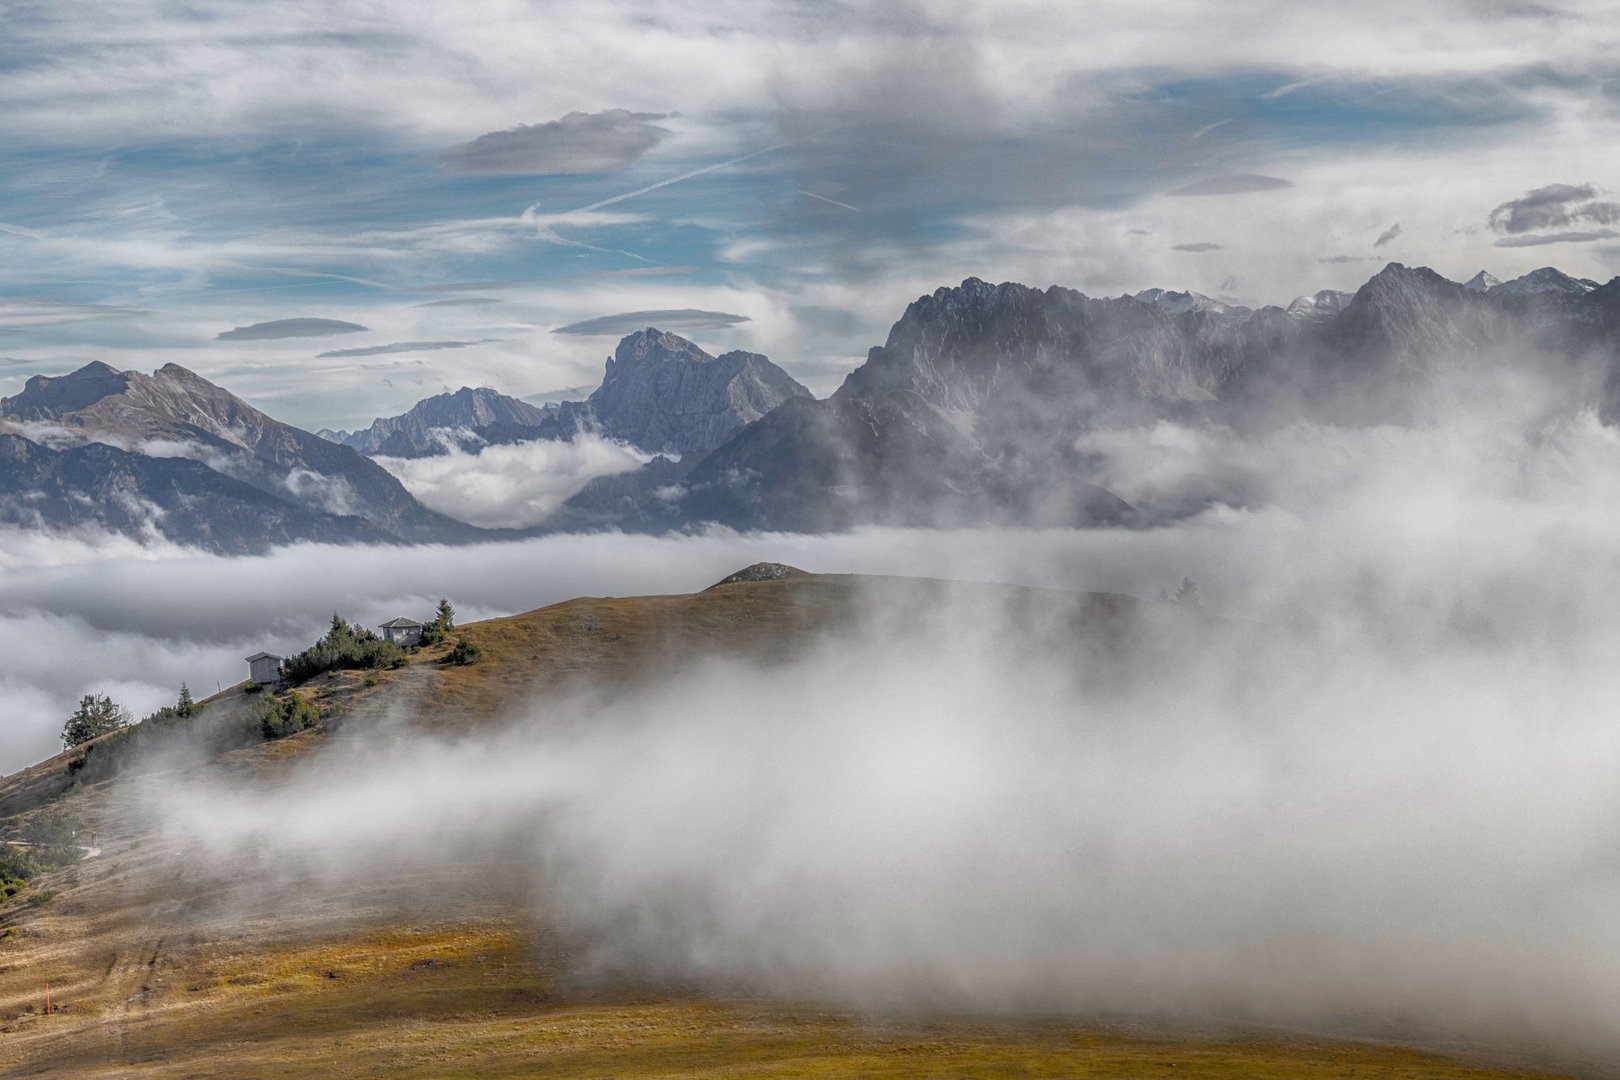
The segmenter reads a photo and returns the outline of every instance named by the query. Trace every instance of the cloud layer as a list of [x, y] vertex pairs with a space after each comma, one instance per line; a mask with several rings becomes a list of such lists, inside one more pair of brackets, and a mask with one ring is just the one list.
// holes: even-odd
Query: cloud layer
[[571, 112], [557, 120], [488, 133], [444, 151], [443, 160], [453, 170], [475, 173], [513, 175], [551, 175], [613, 171], [630, 165], [670, 135], [669, 130], [652, 122], [667, 118], [661, 114], [612, 109], [596, 113]]
[[634, 311], [596, 317], [555, 328], [552, 333], [580, 336], [621, 336], [651, 327], [672, 332], [724, 329], [751, 321], [749, 317], [730, 313], [687, 308]]
[[412, 494], [431, 509], [477, 526], [521, 528], [541, 524], [567, 499], [594, 478], [631, 471], [647, 461], [647, 457], [620, 443], [591, 436], [580, 436], [568, 441], [537, 440], [515, 444], [485, 446], [476, 455], [457, 450], [445, 455], [407, 459], [380, 457], [374, 460], [397, 476]]
[[243, 340], [270, 340], [324, 336], [366, 331], [368, 327], [347, 321], [323, 318], [306, 317], [282, 319], [248, 325], [221, 332], [217, 336], [218, 340], [238, 341]]
[[[1511, 401], [1430, 427], [1343, 429], [1300, 424], [1256, 436], [1169, 424], [1101, 433], [1086, 446], [1133, 501], [1167, 501], [1248, 474], [1267, 496], [1245, 511], [1220, 505], [1175, 527], [1150, 531], [893, 533], [816, 537], [549, 540], [513, 548], [560, 577], [591, 549], [595, 567], [571, 588], [652, 569], [688, 580], [750, 548], [817, 569], [900, 570], [1155, 594], [1190, 574], [1201, 586], [1207, 617], [1162, 611], [1138, 635], [1077, 641], [1048, 607], [948, 593], [911, 605], [875, 586], [855, 624], [766, 668], [684, 652], [681, 670], [663, 680], [516, 705], [505, 728], [454, 743], [377, 729], [360, 768], [338, 746], [268, 797], [205, 784], [173, 789], [157, 816], [201, 861], [256, 851], [303, 890], [339, 897], [357, 880], [408, 868], [454, 876], [467, 858], [499, 854], [532, 874], [536, 909], [570, 941], [582, 973], [889, 1006], [1080, 1012], [1167, 1011], [1319, 1025], [1397, 1021], [1404, 1033], [1543, 1041], [1613, 1053], [1620, 942], [1605, 921], [1620, 897], [1613, 847], [1620, 751], [1612, 737], [1620, 571], [1609, 557], [1620, 497], [1620, 437], [1585, 414], [1545, 419]], [[248, 910], [292, 886], [273, 875], [236, 882]]]
[[1620, 204], [1599, 200], [1597, 188], [1591, 184], [1576, 185], [1557, 183], [1537, 188], [1516, 199], [1507, 201], [1492, 210], [1488, 221], [1492, 228], [1512, 235], [1547, 228], [1563, 228], [1584, 222], [1610, 226], [1620, 221]]

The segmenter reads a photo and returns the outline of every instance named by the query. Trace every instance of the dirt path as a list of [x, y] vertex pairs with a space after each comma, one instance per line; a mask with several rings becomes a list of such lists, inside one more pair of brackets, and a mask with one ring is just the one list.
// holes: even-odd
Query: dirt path
[[[99, 857], [102, 853], [102, 848], [98, 846], [74, 845], [68, 845], [82, 852], [84, 860]], [[0, 842], [16, 847], [32, 848], [38, 846], [29, 842], [14, 840], [0, 840]]]

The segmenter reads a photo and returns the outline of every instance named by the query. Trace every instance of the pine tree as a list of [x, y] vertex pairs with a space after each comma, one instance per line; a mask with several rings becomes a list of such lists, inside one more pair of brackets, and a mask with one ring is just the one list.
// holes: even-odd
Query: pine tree
[[180, 692], [175, 711], [182, 717], [192, 717], [199, 711], [187, 684], [183, 683]]
[[437, 607], [435, 620], [442, 631], [448, 631], [455, 628], [454, 617], [455, 613], [453, 607], [447, 598], [441, 598]]
[[1184, 577], [1183, 581], [1171, 598], [1175, 603], [1196, 608], [1202, 608], [1201, 596], [1197, 584], [1189, 577]]
[[126, 726], [131, 722], [132, 717], [128, 710], [117, 704], [108, 695], [85, 695], [77, 708], [67, 721], [61, 734], [65, 746], [70, 748]]

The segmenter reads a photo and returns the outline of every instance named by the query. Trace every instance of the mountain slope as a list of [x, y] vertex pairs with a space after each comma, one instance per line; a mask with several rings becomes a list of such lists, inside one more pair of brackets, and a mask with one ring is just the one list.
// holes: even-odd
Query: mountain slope
[[426, 509], [389, 473], [356, 451], [273, 419], [222, 388], [177, 365], [167, 364], [152, 375], [118, 371], [98, 361], [62, 377], [33, 376], [17, 396], [0, 400], [0, 421], [10, 421], [22, 432], [45, 430], [48, 438], [107, 443], [150, 456], [189, 458], [299, 509], [319, 514], [362, 518], [386, 536], [405, 541], [466, 541], [482, 535], [477, 529]]
[[260, 553], [275, 545], [301, 540], [341, 543], [385, 541], [389, 535], [362, 519], [328, 514], [292, 505], [253, 486], [185, 458], [154, 458], [95, 442], [57, 451], [16, 435], [0, 432], [0, 523], [35, 529], [67, 530], [90, 527], [143, 539], [153, 538], [224, 553]]

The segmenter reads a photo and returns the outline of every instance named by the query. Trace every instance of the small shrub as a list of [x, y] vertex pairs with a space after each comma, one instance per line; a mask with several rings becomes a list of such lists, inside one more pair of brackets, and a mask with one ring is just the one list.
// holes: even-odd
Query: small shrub
[[374, 687], [379, 685], [380, 679], [375, 673], [371, 675], [368, 675], [364, 681], [364, 685], [367, 687]]
[[454, 645], [444, 658], [444, 663], [464, 666], [476, 662], [481, 654], [480, 648], [465, 637], [459, 637]]
[[28, 898], [27, 903], [33, 907], [40, 907], [50, 903], [55, 898], [57, 894], [55, 890], [47, 889], [34, 891]]
[[279, 739], [313, 727], [321, 721], [320, 710], [296, 694], [289, 694], [281, 698], [269, 697], [262, 699], [256, 708], [255, 715], [265, 739]]

